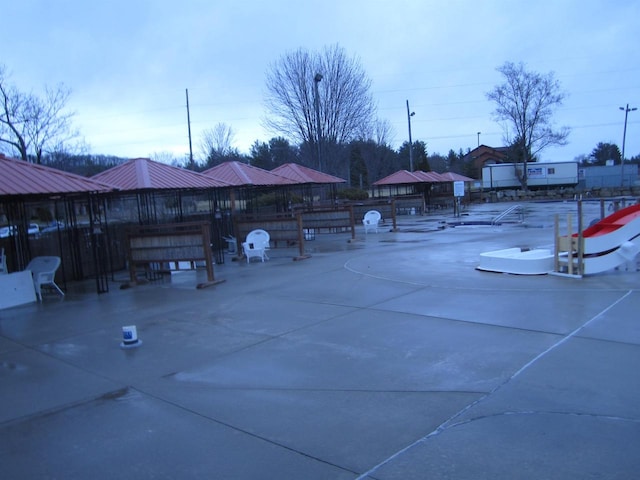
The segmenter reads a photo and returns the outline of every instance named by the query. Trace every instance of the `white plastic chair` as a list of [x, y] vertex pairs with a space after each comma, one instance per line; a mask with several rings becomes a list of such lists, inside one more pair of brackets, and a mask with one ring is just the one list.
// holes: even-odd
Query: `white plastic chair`
[[227, 243], [227, 252], [230, 254], [236, 254], [237, 252], [237, 242], [236, 237], [232, 236], [224, 236], [222, 237]]
[[37, 298], [42, 302], [42, 286], [51, 286], [54, 288], [63, 296], [66, 294], [59, 288], [55, 282], [55, 274], [61, 263], [60, 257], [54, 256], [40, 256], [32, 259], [25, 269], [31, 271], [33, 278], [34, 285]]
[[270, 237], [267, 231], [260, 229], [250, 231], [246, 238], [246, 241], [242, 243], [243, 251], [248, 263], [250, 262], [251, 258], [260, 258], [262, 262], [268, 258], [266, 251], [269, 247]]
[[381, 215], [378, 211], [374, 210], [369, 210], [365, 215], [363, 219], [363, 223], [365, 230], [365, 234], [367, 234], [369, 230], [373, 229], [377, 234], [378, 230], [378, 225], [381, 219]]

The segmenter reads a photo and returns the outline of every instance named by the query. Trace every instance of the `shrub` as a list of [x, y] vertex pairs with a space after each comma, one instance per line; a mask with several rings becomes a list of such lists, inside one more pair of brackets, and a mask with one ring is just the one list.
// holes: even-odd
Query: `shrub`
[[348, 188], [338, 191], [337, 197], [341, 199], [352, 200], [365, 200], [369, 198], [369, 195], [367, 191], [355, 188]]

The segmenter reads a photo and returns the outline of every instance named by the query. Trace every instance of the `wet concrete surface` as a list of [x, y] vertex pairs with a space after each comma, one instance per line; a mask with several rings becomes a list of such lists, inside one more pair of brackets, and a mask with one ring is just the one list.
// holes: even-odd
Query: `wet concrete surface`
[[[69, 286], [64, 301], [48, 294], [42, 303], [0, 310], [0, 457], [3, 478], [381, 479], [532, 479], [637, 478], [640, 467], [640, 377], [636, 371], [640, 361], [640, 272], [626, 267], [581, 279], [545, 275], [521, 276], [477, 271], [480, 253], [513, 246], [535, 248], [553, 245], [553, 217], [577, 213], [576, 202], [527, 203], [524, 223], [454, 226], [461, 219], [485, 223], [508, 207], [504, 204], [472, 205], [458, 218], [445, 211], [437, 215], [399, 217], [399, 230], [365, 234], [359, 225], [354, 242], [348, 234], [319, 234], [307, 244], [308, 260], [293, 261], [298, 249], [271, 248], [269, 262], [236, 262], [229, 255], [223, 265], [215, 265], [215, 277], [225, 282], [200, 290], [194, 287], [206, 277], [205, 271], [177, 273], [160, 281], [121, 290], [127, 274], [117, 275], [106, 295], [93, 294], [91, 282]], [[142, 346], [122, 349], [122, 326], [136, 325]], [[583, 204], [585, 223], [599, 215], [598, 203]]]

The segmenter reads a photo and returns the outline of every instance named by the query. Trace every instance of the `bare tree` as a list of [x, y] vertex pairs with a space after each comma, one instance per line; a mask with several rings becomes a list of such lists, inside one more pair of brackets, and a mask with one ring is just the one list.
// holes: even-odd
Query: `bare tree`
[[34, 94], [21, 92], [13, 85], [9, 84], [5, 66], [0, 65], [0, 100], [2, 104], [0, 108], [0, 143], [16, 151], [22, 160], [41, 163], [43, 155], [49, 152], [58, 151], [63, 147], [64, 143], [78, 136], [78, 132], [72, 129], [71, 121], [74, 114], [64, 111], [70, 94], [69, 89], [60, 84], [54, 88], [45, 87], [44, 97], [40, 97]]
[[157, 151], [149, 154], [149, 158], [154, 161], [165, 164], [173, 166], [181, 166], [181, 160], [176, 157], [174, 153], [164, 150], [166, 151]]
[[561, 106], [566, 94], [561, 91], [559, 82], [554, 78], [553, 72], [544, 75], [526, 70], [522, 62], [515, 64], [511, 62], [507, 62], [497, 69], [504, 77], [505, 81], [486, 94], [486, 98], [496, 103], [496, 108], [493, 114], [496, 120], [503, 123], [506, 143], [512, 145], [517, 143], [523, 159], [523, 168], [521, 180], [523, 188], [527, 189], [527, 162], [533, 158], [546, 147], [554, 145], [566, 145], [569, 132], [569, 128], [565, 126], [556, 131], [552, 123], [552, 115], [555, 109]]
[[219, 123], [213, 128], [203, 131], [201, 141], [201, 151], [205, 160], [205, 164], [211, 166], [223, 161], [226, 157], [237, 156], [237, 151], [234, 150], [233, 145], [235, 133], [231, 127], [224, 123]]
[[[270, 67], [266, 80], [267, 95], [266, 104], [269, 115], [265, 120], [265, 125], [275, 132], [305, 145], [319, 157], [318, 142], [327, 155], [329, 145], [345, 144], [354, 139], [363, 137], [364, 132], [369, 132], [375, 117], [375, 108], [370, 91], [371, 83], [357, 58], [349, 58], [340, 46], [326, 47], [321, 53], [313, 53], [302, 49], [286, 54]], [[316, 158], [316, 164], [320, 166], [320, 158]]]
[[390, 122], [386, 119], [382, 119], [378, 118], [374, 125], [374, 132], [375, 136], [374, 139], [377, 145], [390, 145], [395, 137], [395, 133], [393, 128]]

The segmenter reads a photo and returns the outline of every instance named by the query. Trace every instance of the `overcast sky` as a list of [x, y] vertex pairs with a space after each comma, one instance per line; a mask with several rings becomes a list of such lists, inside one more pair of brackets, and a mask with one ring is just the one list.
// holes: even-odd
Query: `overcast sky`
[[[235, 147], [247, 154], [255, 140], [267, 141], [277, 134], [263, 130], [265, 77], [268, 67], [286, 53], [301, 48], [316, 51], [338, 43], [349, 56], [357, 57], [372, 81], [372, 93], [378, 107], [378, 115], [392, 124], [394, 149], [408, 139], [406, 99], [415, 115], [412, 119], [412, 138], [426, 142], [429, 154], [465, 150], [481, 144], [502, 146], [503, 131], [490, 115], [494, 108], [484, 95], [503, 79], [495, 69], [506, 61], [524, 62], [528, 69], [541, 73], [554, 72], [568, 96], [554, 118], [557, 125], [571, 127], [568, 146], [543, 151], [544, 161], [568, 161], [592, 151], [599, 142], [612, 142], [621, 148], [625, 115], [620, 106], [640, 107], [640, 0], [410, 0], [325, 0], [321, 1], [289, 0], [111, 0], [105, 3], [80, 0], [0, 0], [3, 30], [0, 62], [9, 69], [11, 81], [24, 91], [42, 92], [42, 86], [62, 83], [71, 88], [70, 109], [76, 112], [74, 120], [93, 154], [111, 154], [129, 158], [154, 156], [157, 152], [170, 152], [181, 160], [189, 154], [185, 92], [188, 88], [194, 155], [199, 156], [201, 132], [223, 122], [235, 131]], [[628, 114], [626, 158], [640, 154], [640, 110]]]

